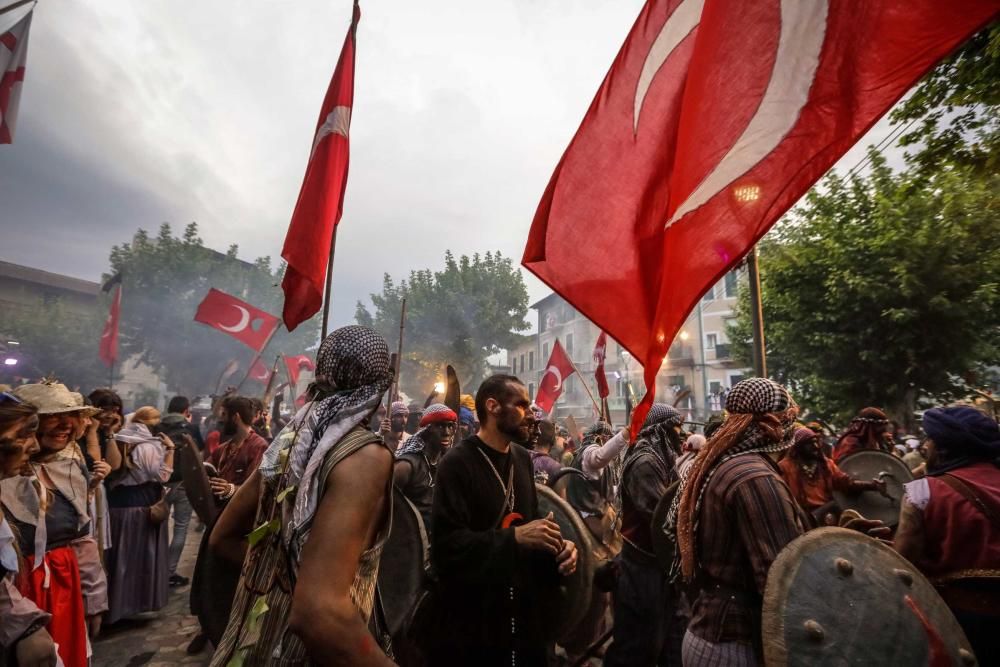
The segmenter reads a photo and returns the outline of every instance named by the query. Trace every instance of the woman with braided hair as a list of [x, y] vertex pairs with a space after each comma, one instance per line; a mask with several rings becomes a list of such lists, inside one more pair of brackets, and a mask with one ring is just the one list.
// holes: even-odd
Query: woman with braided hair
[[686, 581], [693, 582], [699, 592], [692, 608], [692, 619], [683, 640], [683, 662], [685, 667], [758, 664], [760, 652], [760, 618], [763, 594], [770, 565], [783, 548], [805, 530], [794, 499], [770, 455], [788, 448], [797, 408], [785, 388], [765, 378], [750, 378], [739, 383], [728, 393], [726, 409], [730, 415], [706, 443], [682, 482], [667, 521], [676, 528], [680, 571]]

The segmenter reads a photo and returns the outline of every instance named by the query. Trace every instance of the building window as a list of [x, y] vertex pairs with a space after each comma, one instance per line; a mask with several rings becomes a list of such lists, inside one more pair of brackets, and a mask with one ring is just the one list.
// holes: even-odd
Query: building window
[[626, 394], [626, 384], [624, 378], [618, 378], [616, 382], [615, 394], [617, 398], [624, 398]]
[[528, 366], [529, 370], [534, 370], [534, 353], [533, 351], [529, 351], [528, 356], [528, 360], [529, 364]]
[[520, 372], [523, 374], [525, 371], [526, 366], [525, 365], [525, 355], [523, 354], [521, 355], [520, 356]]
[[682, 388], [686, 385], [684, 375], [673, 375], [666, 378], [668, 387], [678, 387]]
[[565, 381], [564, 385], [567, 396], [575, 396], [576, 392], [576, 388], [575, 377], [571, 377]]
[[706, 345], [705, 343], [707, 349], [714, 349], [718, 343], [718, 333], [707, 333], [706, 336]]
[[715, 290], [714, 286], [710, 287], [703, 297], [703, 302], [710, 302], [714, 300], [715, 296]]
[[544, 343], [543, 346], [542, 350], [543, 352], [542, 357], [547, 360], [549, 359], [549, 347], [548, 343]]
[[535, 397], [535, 387], [534, 383], [529, 383], [528, 387], [529, 393], [529, 399], [533, 401]]
[[725, 294], [726, 298], [736, 298], [738, 290], [737, 279], [738, 275], [736, 271], [734, 270], [727, 273], [724, 280]]
[[741, 372], [736, 372], [738, 373], [733, 373], [728, 376], [729, 386], [730, 388], [734, 386], [747, 377]]
[[566, 350], [568, 357], [572, 358], [574, 346], [573, 343], [573, 334], [570, 333], [566, 335]]

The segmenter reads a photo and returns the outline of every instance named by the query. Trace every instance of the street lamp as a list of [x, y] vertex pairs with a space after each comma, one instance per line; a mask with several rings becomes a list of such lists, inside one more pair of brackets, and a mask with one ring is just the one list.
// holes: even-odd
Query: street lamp
[[16, 366], [18, 362], [19, 361], [15, 358], [11, 357], [8, 357], [4, 359], [4, 365], [10, 367]]

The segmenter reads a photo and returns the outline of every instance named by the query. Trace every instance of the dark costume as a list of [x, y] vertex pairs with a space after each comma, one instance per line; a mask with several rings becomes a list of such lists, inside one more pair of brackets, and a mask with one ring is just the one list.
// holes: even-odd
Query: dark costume
[[404, 487], [399, 489], [416, 507], [422, 518], [426, 530], [430, 531], [433, 493], [436, 482], [438, 464], [444, 452], [439, 452], [437, 461], [432, 462], [425, 451], [426, 446], [427, 426], [438, 423], [456, 423], [458, 418], [452, 410], [442, 404], [433, 404], [423, 411], [420, 422], [421, 430], [408, 438], [396, 452], [397, 460], [406, 461], [411, 467], [411, 472]]
[[971, 407], [927, 410], [923, 418], [923, 429], [935, 443], [939, 456], [926, 477], [907, 483], [898, 535], [900, 545], [907, 535], [918, 535], [919, 546], [916, 555], [906, 554], [936, 586], [962, 626], [981, 665], [1000, 664], [1000, 564], [1000, 431], [996, 422]]
[[892, 449], [882, 436], [889, 422], [884, 412], [877, 408], [869, 407], [863, 409], [852, 421], [849, 427], [840, 437], [834, 448], [832, 460], [837, 461], [856, 451], [865, 450], [878, 450], [891, 453]]
[[[779, 468], [793, 496], [803, 510], [810, 513], [823, 514], [833, 512], [839, 516], [840, 509], [835, 505], [833, 494], [834, 490], [851, 493], [859, 492], [872, 487], [871, 483], [855, 480], [840, 470], [836, 463], [826, 457], [816, 445], [817, 436], [815, 432], [807, 428], [798, 428], [794, 436], [794, 444], [785, 458], [780, 461]], [[808, 456], [810, 447], [817, 450], [814, 456]]]
[[677, 494], [668, 522], [677, 528], [680, 573], [698, 589], [683, 647], [684, 667], [719, 665], [755, 665], [759, 654], [761, 605], [768, 569], [780, 550], [803, 532], [803, 523], [788, 487], [766, 453], [790, 447], [795, 410], [787, 391], [776, 383], [759, 377], [739, 382], [727, 396], [728, 420], [715, 432], [692, 465]]
[[429, 637], [429, 665], [546, 665], [546, 643], [543, 632], [547, 622], [544, 600], [552, 600], [552, 592], [558, 583], [558, 572], [553, 555], [522, 549], [515, 541], [514, 528], [500, 525], [511, 511], [520, 515], [526, 523], [539, 518], [531, 462], [526, 449], [512, 442], [508, 454], [495, 451], [474, 435], [454, 447], [440, 463], [433, 502], [431, 564], [439, 583], [435, 592], [433, 637]]
[[619, 559], [620, 570], [614, 602], [614, 639], [606, 654], [604, 665], [611, 667], [679, 666], [681, 642], [686, 621], [686, 614], [679, 596], [654, 555], [650, 528], [653, 512], [670, 485], [677, 480], [676, 461], [679, 451], [679, 436], [673, 428], [683, 423], [683, 417], [677, 410], [667, 404], [653, 404], [633, 447], [627, 454], [621, 479], [621, 531], [624, 544]]

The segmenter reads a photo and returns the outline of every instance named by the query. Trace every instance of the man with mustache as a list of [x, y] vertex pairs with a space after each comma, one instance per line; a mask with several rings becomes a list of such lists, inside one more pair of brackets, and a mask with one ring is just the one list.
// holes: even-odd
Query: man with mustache
[[220, 415], [220, 446], [208, 457], [208, 462], [214, 466], [219, 475], [209, 478], [213, 492], [220, 501], [228, 501], [258, 466], [269, 443], [252, 429], [255, 413], [253, 402], [248, 398], [240, 396], [230, 396], [223, 399]]
[[531, 403], [525, 385], [513, 375], [494, 375], [483, 382], [476, 395], [476, 412], [482, 421], [479, 433], [454, 446], [440, 464], [433, 501], [431, 562], [438, 581], [435, 602], [435, 636], [428, 638], [429, 664], [546, 666], [547, 641], [542, 633], [547, 624], [542, 604], [558, 585], [558, 574], [569, 575], [576, 569], [576, 546], [563, 538], [551, 515], [540, 517], [529, 452], [517, 443], [530, 439], [527, 420]]

